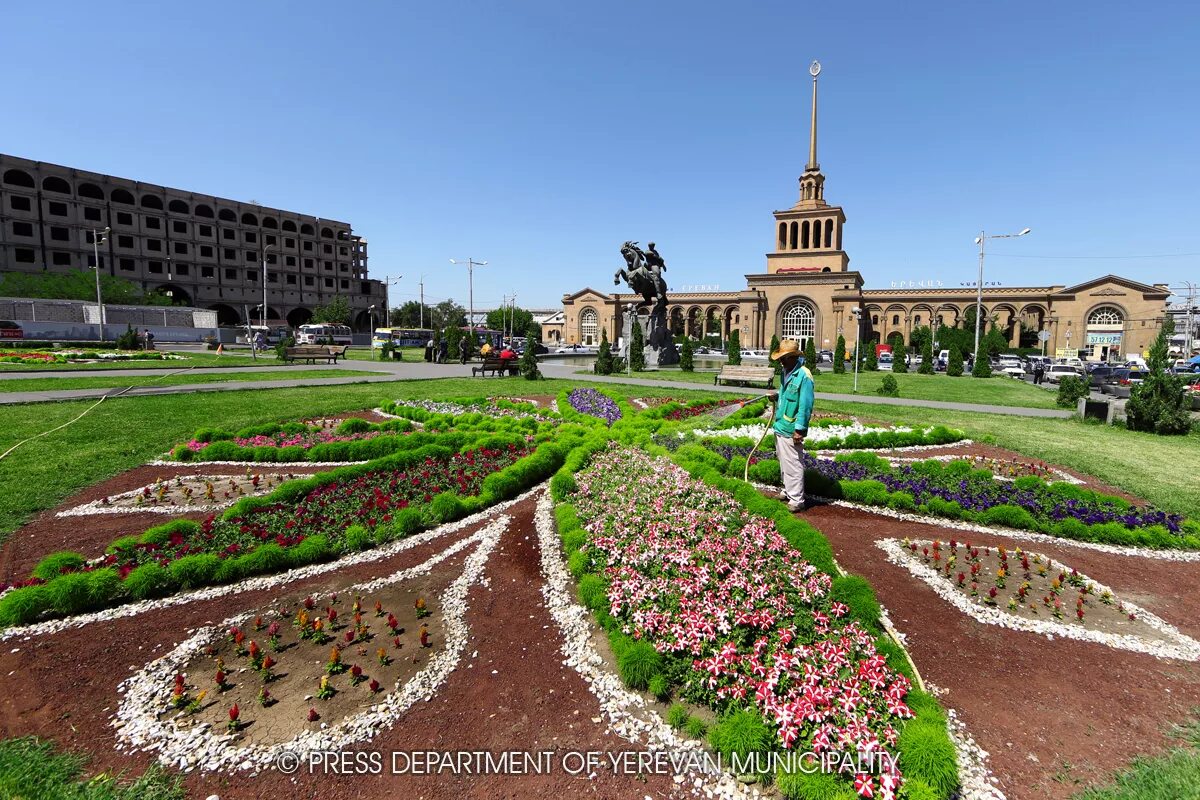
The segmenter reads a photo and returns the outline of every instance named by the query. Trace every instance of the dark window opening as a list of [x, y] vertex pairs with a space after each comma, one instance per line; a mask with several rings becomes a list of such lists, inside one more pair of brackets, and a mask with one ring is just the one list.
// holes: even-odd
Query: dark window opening
[[295, 239], [290, 238], [286, 238], [284, 243], [286, 247], [293, 248], [295, 247]]
[[151, 217], [147, 217], [145, 220], [146, 227], [149, 229], [153, 229], [157, 230], [161, 228], [161, 221], [157, 218]]
[[26, 197], [22, 197], [13, 195], [15, 196], [10, 196], [10, 206], [13, 210], [24, 211], [32, 211], [32, 205], [30, 199]]
[[313, 243], [307, 241], [303, 243], [303, 250], [311, 252], [313, 249]]
[[147, 249], [153, 251], [161, 252], [163, 249], [161, 240], [153, 239], [146, 239], [146, 245]]
[[16, 262], [21, 263], [34, 263], [34, 249], [18, 248], [14, 250], [14, 257]]
[[133, 259], [129, 258], [121, 258], [119, 261], [119, 268], [123, 271], [134, 271], [135, 267], [135, 263]]
[[223, 258], [231, 260], [236, 259], [236, 253], [235, 249], [231, 248], [225, 248], [223, 251]]
[[62, 227], [50, 227], [50, 239], [57, 241], [69, 241], [70, 236], [68, 228]]
[[148, 261], [148, 272], [155, 274], [163, 274], [163, 263], [159, 261]]
[[340, 282], [340, 288], [344, 289], [348, 289], [349, 287], [349, 281], [343, 278]]
[[189, 275], [189, 264], [176, 264], [174, 267], [175, 274], [181, 276], [185, 276]]
[[324, 286], [327, 288], [333, 288], [334, 282], [332, 278], [324, 278]]
[[52, 255], [52, 263], [57, 266], [70, 266], [72, 263], [72, 258], [70, 253], [66, 252], [54, 252]]
[[296, 275], [287, 275], [285, 282], [289, 285], [296, 285]]
[[252, 282], [256, 282], [258, 277], [257, 270], [246, 270], [246, 280]]
[[180, 221], [174, 221], [172, 226], [175, 233], [179, 233], [186, 234], [188, 231], [187, 227], [187, 223]]
[[[312, 276], [305, 276], [304, 282], [306, 286], [314, 286], [314, 280]], [[32, 251], [26, 251], [30, 253], [30, 261], [32, 261]]]
[[249, 231], [244, 234], [246, 243], [257, 243], [257, 234]]
[[296, 258], [293, 256], [287, 256], [285, 259], [286, 266], [293, 267], [296, 265]]
[[236, 280], [237, 276], [237, 270], [232, 268], [226, 268], [225, 271], [225, 278], [231, 280]]
[[175, 254], [188, 254], [188, 244], [180, 242], [176, 242], [173, 246]]
[[201, 257], [209, 258], [213, 257], [214, 252], [214, 248], [210, 246], [202, 246], [198, 249]]
[[33, 227], [31, 223], [23, 222], [14, 222], [12, 226], [12, 231], [14, 236], [31, 237], [33, 236]]
[[60, 202], [49, 202], [47, 205], [49, 214], [56, 216], [68, 216], [67, 204]]
[[214, 277], [215, 271], [213, 267], [203, 266], [201, 268], [201, 277], [206, 278], [210, 278]]
[[207, 225], [199, 225], [199, 236], [210, 237], [213, 235], [213, 230], [211, 226]]
[[83, 214], [85, 220], [98, 222], [102, 220], [101, 208], [84, 207]]
[[117, 223], [121, 225], [133, 225], [133, 218], [131, 213], [125, 212], [117, 212]]

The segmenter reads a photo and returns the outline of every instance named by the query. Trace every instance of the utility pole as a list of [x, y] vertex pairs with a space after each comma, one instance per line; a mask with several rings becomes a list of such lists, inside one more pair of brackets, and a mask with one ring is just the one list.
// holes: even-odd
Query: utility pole
[[104, 339], [104, 308], [102, 298], [100, 279], [100, 272], [99, 245], [106, 242], [108, 234], [112, 231], [110, 227], [106, 227], [102, 232], [96, 229], [92, 229], [92, 234], [94, 249], [94, 255], [95, 283], [97, 299], [99, 331], [99, 340], [102, 347]]
[[424, 311], [423, 288], [423, 282], [425, 275], [422, 274], [419, 282], [420, 300], [420, 323], [419, 327], [423, 329], [424, 323]]

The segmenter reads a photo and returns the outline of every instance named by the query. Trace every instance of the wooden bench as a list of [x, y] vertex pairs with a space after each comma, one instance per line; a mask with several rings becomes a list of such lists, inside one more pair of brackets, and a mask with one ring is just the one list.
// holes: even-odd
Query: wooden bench
[[323, 359], [328, 362], [337, 363], [338, 358], [344, 358], [349, 345], [299, 345], [285, 348], [284, 353], [284, 360], [288, 362], [302, 360], [312, 363], [319, 359]]
[[518, 359], [510, 359], [506, 362], [497, 357], [486, 356], [480, 365], [472, 367], [472, 376], [479, 375], [491, 372], [497, 375], [501, 375], [506, 371], [510, 376], [514, 376], [518, 374]]
[[724, 365], [714, 379], [714, 384], [735, 383], [742, 385], [764, 382], [767, 389], [772, 388], [776, 375], [775, 370], [771, 367]]

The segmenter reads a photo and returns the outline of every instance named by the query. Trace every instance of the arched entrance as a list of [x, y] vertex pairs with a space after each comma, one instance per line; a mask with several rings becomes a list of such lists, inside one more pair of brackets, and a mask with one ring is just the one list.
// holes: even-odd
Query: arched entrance
[[217, 312], [217, 318], [218, 326], [239, 326], [241, 323], [241, 318], [237, 310], [231, 306], [223, 304], [217, 304], [209, 306], [209, 310]]
[[153, 291], [154, 293], [168, 297], [172, 305], [183, 306], [190, 306], [192, 303], [192, 299], [189, 293], [175, 284], [168, 283], [157, 287]]
[[292, 328], [297, 328], [301, 325], [308, 323], [312, 317], [312, 311], [303, 307], [298, 307], [288, 312], [286, 317], [288, 325]]
[[1086, 320], [1086, 341], [1080, 344], [1090, 350], [1088, 360], [1104, 361], [1119, 360], [1123, 351], [1123, 332], [1125, 320], [1125, 312], [1115, 305], [1107, 304], [1091, 309]]
[[816, 313], [812, 304], [805, 300], [796, 299], [789, 302], [782, 309], [779, 316], [779, 335], [781, 339], [792, 339], [798, 342], [801, 349], [805, 348], [809, 340], [815, 338], [816, 326]]

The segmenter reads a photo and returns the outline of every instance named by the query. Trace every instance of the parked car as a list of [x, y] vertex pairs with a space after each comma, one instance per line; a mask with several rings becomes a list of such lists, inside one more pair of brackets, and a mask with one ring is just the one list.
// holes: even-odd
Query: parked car
[[1185, 391], [1191, 396], [1191, 409], [1194, 411], [1200, 411], [1200, 373], [1195, 373], [1188, 377], [1185, 382]]
[[1115, 397], [1120, 398], [1128, 398], [1134, 385], [1142, 383], [1145, 373], [1136, 369], [1130, 369], [1126, 372], [1123, 372], [1122, 376], [1116, 380], [1110, 393]]
[[1026, 373], [1019, 361], [1007, 362], [1001, 361], [1000, 371], [1009, 376], [1014, 378], [1024, 380]]
[[1078, 377], [1082, 377], [1081, 371], [1072, 365], [1059, 363], [1060, 364], [1052, 364], [1046, 374], [1045, 378], [1048, 383], [1059, 383], [1062, 377], [1067, 376]]
[[743, 359], [762, 360], [767, 360], [769, 357], [769, 352], [764, 350], [746, 349], [741, 350], [741, 356]]
[[0, 339], [23, 339], [23, 329], [16, 321], [0, 320]]
[[1102, 390], [1103, 385], [1107, 382], [1108, 378], [1120, 368], [1109, 365], [1100, 365], [1091, 370], [1088, 377], [1090, 386], [1095, 390]]
[[1110, 395], [1114, 395], [1115, 387], [1120, 384], [1121, 379], [1129, 377], [1130, 369], [1125, 367], [1112, 367], [1109, 373], [1101, 377], [1098, 387], [1102, 394]]
[[834, 354], [832, 350], [820, 350], [817, 354], [818, 358], [817, 359], [819, 363], [822, 362], [832, 363]]

